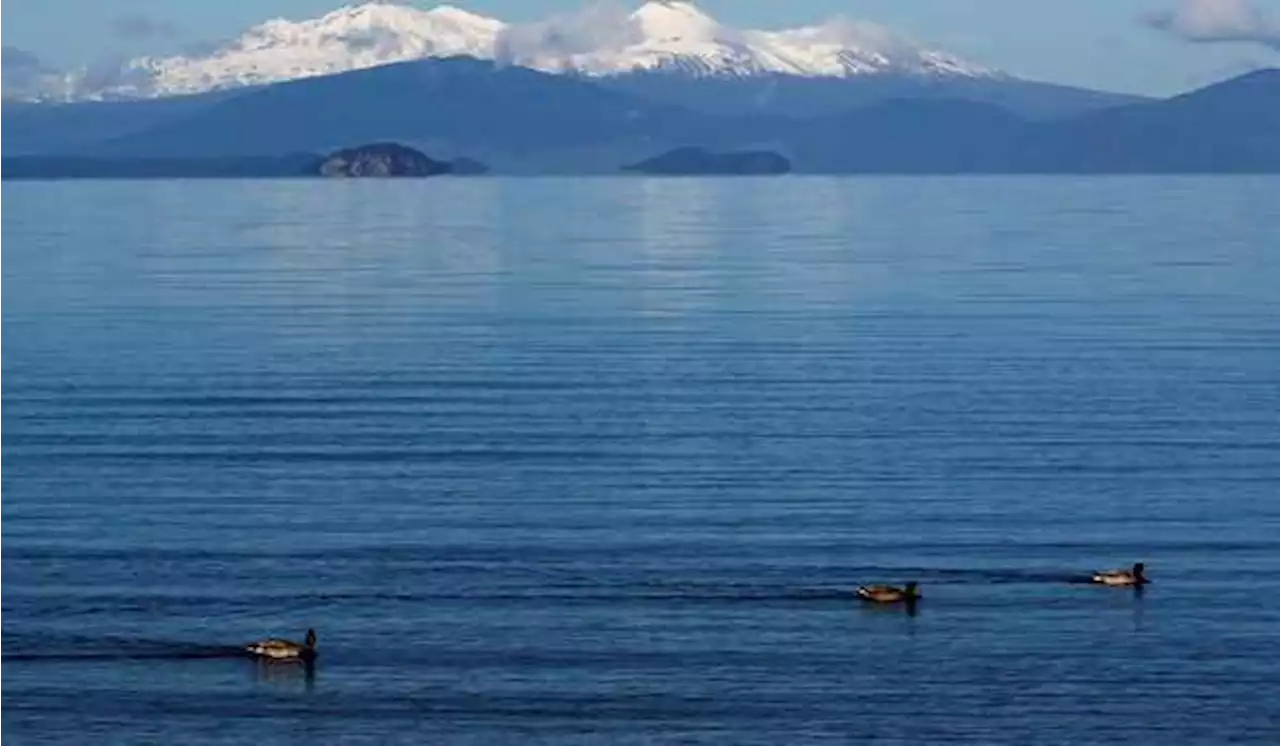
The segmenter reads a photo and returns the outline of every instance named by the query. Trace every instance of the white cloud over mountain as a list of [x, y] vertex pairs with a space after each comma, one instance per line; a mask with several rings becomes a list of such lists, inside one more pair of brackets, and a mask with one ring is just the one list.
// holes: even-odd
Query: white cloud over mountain
[[1244, 42], [1261, 44], [1280, 51], [1280, 17], [1263, 11], [1252, 0], [1182, 0], [1175, 8], [1149, 14], [1143, 19], [1147, 25], [1192, 42]]

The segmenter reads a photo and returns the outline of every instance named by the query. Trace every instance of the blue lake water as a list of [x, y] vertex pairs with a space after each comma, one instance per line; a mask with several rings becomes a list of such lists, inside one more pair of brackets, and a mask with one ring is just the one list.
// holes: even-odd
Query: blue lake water
[[[606, 178], [365, 182], [4, 183], [3, 188], [3, 733], [5, 744], [585, 743], [1276, 743], [1280, 731], [1280, 180], [1272, 178], [954, 178], [651, 180]], [[321, 655], [312, 673], [232, 656], [236, 643], [268, 635], [300, 636], [315, 626]], [[916, 613], [860, 607], [849, 594], [859, 583], [914, 580], [925, 596]], [[1142, 595], [1072, 583], [1083, 572], [1143, 560], [1154, 582]]]

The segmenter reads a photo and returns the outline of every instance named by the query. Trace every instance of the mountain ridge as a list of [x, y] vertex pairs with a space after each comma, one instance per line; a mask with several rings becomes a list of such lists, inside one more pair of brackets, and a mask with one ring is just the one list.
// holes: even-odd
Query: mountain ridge
[[[1044, 120], [1031, 119], [989, 102], [944, 96], [888, 98], [829, 115], [799, 116], [776, 112], [719, 115], [661, 103], [602, 85], [599, 81], [460, 57], [441, 60], [421, 60], [264, 86], [241, 93], [126, 103], [6, 108], [3, 122], [10, 154], [115, 158], [271, 157], [283, 153], [329, 151], [362, 142], [394, 141], [448, 158], [479, 157], [500, 173], [607, 173], [666, 151], [697, 146], [713, 152], [771, 150], [790, 160], [799, 173], [1280, 173], [1280, 70], [1257, 72], [1165, 100], [1138, 102]], [[93, 140], [84, 140], [83, 131], [92, 130], [95, 107], [114, 113], [110, 120], [133, 125]], [[79, 135], [44, 140], [41, 149], [22, 148], [35, 132]], [[135, 107], [168, 114], [154, 121], [129, 114]]]
[[445, 4], [427, 10], [386, 2], [346, 5], [315, 18], [300, 20], [272, 19], [251, 27], [237, 38], [202, 56], [140, 57], [127, 61], [113, 77], [96, 83], [86, 74], [62, 76], [52, 97], [67, 100], [102, 100], [167, 96], [260, 85], [338, 73], [418, 59], [466, 56], [553, 73], [601, 77], [656, 71], [695, 77], [747, 77], [776, 74], [816, 78], [848, 78], [886, 74], [938, 78], [1003, 78], [1001, 72], [908, 41], [874, 24], [837, 17], [817, 25], [771, 30], [736, 28], [718, 22], [690, 0], [649, 0], [629, 14], [607, 5], [527, 24], [512, 24]]
[[396, 141], [447, 157], [475, 155], [505, 173], [606, 173], [666, 151], [697, 147], [712, 151], [774, 151], [791, 161], [798, 173], [1277, 173], [1280, 169], [1280, 72], [1233, 79], [1172, 99], [1144, 102], [1039, 122], [987, 102], [959, 99], [890, 99], [825, 116], [712, 115], [642, 99], [590, 80], [464, 58], [426, 60], [280, 84], [228, 100], [169, 124], [104, 143], [100, 154], [122, 156], [269, 156], [285, 152], [331, 150], [356, 142]]
[[652, 141], [668, 132], [687, 133], [694, 119], [680, 108], [651, 104], [578, 78], [562, 76], [466, 57], [412, 61], [264, 86], [220, 102], [194, 115], [186, 115], [152, 128], [105, 140], [89, 153], [123, 156], [267, 155], [288, 151], [329, 151], [352, 143], [394, 140], [448, 156], [484, 152], [484, 146], [495, 142], [510, 150], [545, 151], [629, 140]]

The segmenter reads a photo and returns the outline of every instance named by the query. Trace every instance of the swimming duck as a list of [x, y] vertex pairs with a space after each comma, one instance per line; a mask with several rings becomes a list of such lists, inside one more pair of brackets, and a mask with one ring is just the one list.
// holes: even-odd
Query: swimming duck
[[277, 660], [300, 660], [309, 661], [314, 659], [317, 653], [316, 648], [317, 636], [314, 629], [308, 629], [304, 645], [284, 639], [272, 638], [254, 642], [246, 646], [245, 650], [250, 654], [263, 658]]
[[1145, 569], [1144, 563], [1139, 562], [1134, 564], [1130, 570], [1112, 570], [1096, 572], [1092, 577], [1092, 583], [1115, 587], [1142, 586], [1149, 582], [1144, 573]]
[[917, 589], [917, 582], [907, 582], [903, 588], [887, 585], [878, 585], [862, 586], [857, 589], [856, 593], [859, 598], [865, 601], [882, 604], [905, 603], [913, 603], [921, 597]]

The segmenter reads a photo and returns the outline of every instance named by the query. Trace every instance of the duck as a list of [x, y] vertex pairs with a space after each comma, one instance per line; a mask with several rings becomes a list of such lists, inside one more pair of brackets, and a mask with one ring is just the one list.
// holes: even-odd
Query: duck
[[1108, 570], [1095, 572], [1090, 581], [1095, 584], [1116, 587], [1139, 587], [1149, 582], [1145, 575], [1145, 565], [1141, 562], [1137, 562], [1128, 570]]
[[913, 581], [907, 583], [901, 588], [889, 585], [876, 585], [862, 586], [857, 589], [856, 594], [860, 599], [869, 602], [883, 604], [905, 603], [911, 604], [920, 599], [917, 582]]
[[269, 638], [248, 644], [245, 648], [246, 652], [263, 659], [280, 660], [292, 660], [313, 661], [317, 654], [316, 648], [317, 636], [314, 629], [308, 629], [303, 644], [279, 638]]

